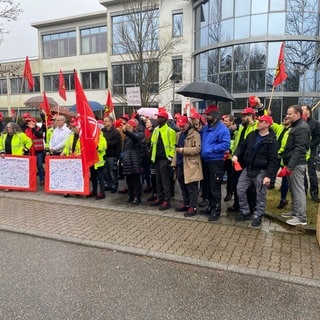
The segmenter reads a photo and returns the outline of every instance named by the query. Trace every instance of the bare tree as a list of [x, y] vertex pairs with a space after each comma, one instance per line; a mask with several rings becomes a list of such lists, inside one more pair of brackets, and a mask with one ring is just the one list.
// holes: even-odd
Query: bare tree
[[[23, 11], [20, 6], [20, 3], [15, 3], [15, 1], [11, 0], [0, 0], [0, 18], [1, 18], [7, 21], [16, 21], [20, 13]], [[4, 27], [3, 24], [0, 24], [0, 42], [2, 38], [4, 33], [6, 32]]]
[[[142, 106], [149, 106], [153, 101], [158, 93], [168, 88], [171, 83], [172, 69], [164, 78], [160, 80], [159, 75], [159, 69], [161, 62], [168, 58], [177, 44], [180, 40], [177, 38], [172, 38], [171, 29], [168, 25], [160, 25], [160, 14], [162, 9], [162, 0], [127, 0], [124, 4], [125, 14], [121, 16], [121, 20], [113, 19], [113, 53], [121, 56], [122, 61], [131, 65], [131, 70], [133, 74], [123, 76], [131, 79], [130, 84], [133, 80], [136, 86], [140, 87], [141, 93], [141, 100]], [[123, 100], [125, 99], [123, 91], [122, 93]]]

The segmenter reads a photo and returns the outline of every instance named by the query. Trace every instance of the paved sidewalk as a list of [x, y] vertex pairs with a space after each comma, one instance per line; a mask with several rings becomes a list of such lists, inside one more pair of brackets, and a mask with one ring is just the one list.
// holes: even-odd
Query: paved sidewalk
[[98, 201], [81, 197], [64, 198], [63, 196], [47, 194], [41, 191], [35, 193], [17, 192], [0, 192], [0, 229], [103, 248], [175, 261], [265, 277], [280, 279], [286, 281], [320, 287], [320, 250], [315, 236], [296, 232], [294, 228], [288, 228], [265, 218], [261, 229], [251, 228], [248, 223], [235, 223], [232, 216], [223, 216], [218, 223], [208, 223], [204, 217], [184, 218], [182, 214], [178, 214], [171, 210], [164, 212], [151, 208], [146, 204], [136, 206], [123, 204], [127, 196], [108, 193], [106, 199]]

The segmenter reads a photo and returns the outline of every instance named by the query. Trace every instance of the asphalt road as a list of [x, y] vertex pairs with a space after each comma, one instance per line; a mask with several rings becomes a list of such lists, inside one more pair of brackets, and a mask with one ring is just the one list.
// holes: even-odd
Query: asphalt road
[[126, 254], [12, 233], [0, 232], [0, 273], [0, 319], [21, 319], [25, 320], [54, 319], [94, 320], [99, 319], [159, 320], [172, 319], [228, 319], [295, 319], [319, 319], [320, 309], [319, 301], [320, 289], [290, 284], [278, 281], [213, 270]]

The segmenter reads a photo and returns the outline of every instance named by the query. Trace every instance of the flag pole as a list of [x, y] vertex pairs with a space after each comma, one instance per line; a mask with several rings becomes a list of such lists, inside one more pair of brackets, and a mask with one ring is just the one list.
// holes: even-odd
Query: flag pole
[[273, 85], [271, 93], [269, 102], [267, 110], [268, 114], [270, 114], [271, 106], [271, 104], [272, 100], [275, 87], [274, 85]]
[[318, 108], [320, 104], [320, 99], [312, 108], [311, 110], [312, 112], [317, 108]]

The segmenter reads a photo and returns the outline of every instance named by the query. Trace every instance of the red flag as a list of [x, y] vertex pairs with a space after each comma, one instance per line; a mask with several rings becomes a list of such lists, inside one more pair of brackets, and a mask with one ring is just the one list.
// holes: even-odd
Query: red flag
[[105, 110], [105, 114], [109, 114], [113, 112], [114, 111], [114, 107], [112, 99], [110, 90], [108, 90], [107, 98], [106, 103]]
[[40, 108], [41, 109], [43, 110], [46, 115], [46, 117], [49, 117], [51, 115], [51, 111], [49, 103], [47, 98], [45, 92], [43, 92], [43, 103], [41, 103]]
[[59, 93], [60, 97], [66, 101], [66, 93], [65, 80], [62, 72], [60, 68], [59, 81]]
[[10, 110], [10, 116], [13, 117], [15, 116], [15, 111], [12, 107]]
[[284, 41], [281, 46], [279, 56], [275, 74], [275, 76], [273, 84], [274, 87], [280, 85], [286, 78], [287, 80], [287, 74], [285, 69], [284, 56]]
[[29, 90], [33, 89], [34, 85], [34, 81], [31, 70], [30, 63], [27, 55], [26, 58], [25, 63], [23, 76], [28, 82], [28, 84]]
[[100, 130], [97, 124], [97, 121], [89, 104], [82, 87], [77, 75], [76, 71], [74, 71], [75, 92], [76, 96], [76, 103], [78, 118], [80, 122], [80, 133], [81, 153], [82, 163], [84, 170], [100, 160], [98, 158], [97, 148], [100, 134]]

